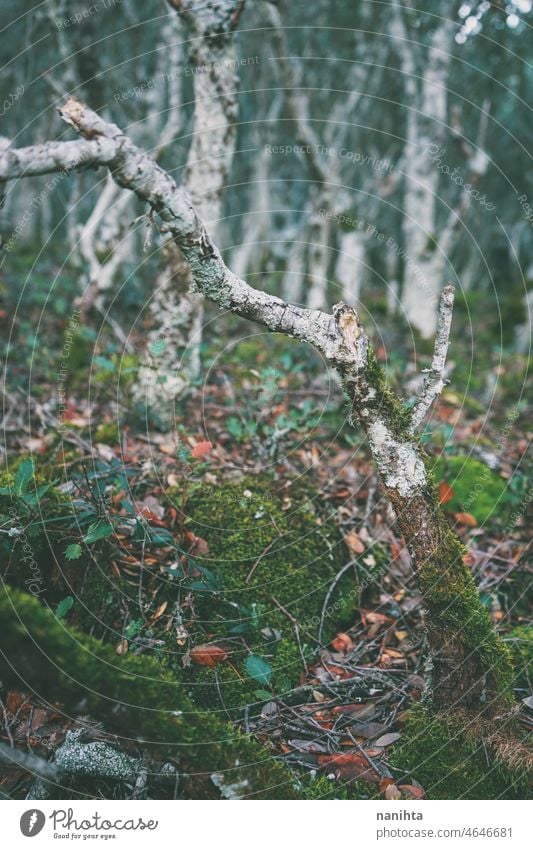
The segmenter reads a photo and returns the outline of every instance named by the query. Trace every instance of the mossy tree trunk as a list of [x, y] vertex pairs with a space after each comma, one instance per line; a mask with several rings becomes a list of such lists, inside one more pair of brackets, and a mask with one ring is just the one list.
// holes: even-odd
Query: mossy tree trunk
[[182, 791], [186, 798], [214, 798], [289, 799], [298, 798], [292, 774], [260, 744], [223, 721], [213, 712], [200, 710], [191, 703], [183, 685], [154, 658], [141, 655], [118, 656], [112, 648], [61, 623], [35, 598], [5, 585], [0, 588], [0, 617], [3, 629], [2, 645], [0, 649], [0, 677], [3, 686], [32, 691], [38, 699], [56, 708], [61, 703], [66, 717], [80, 716], [81, 729], [87, 713], [105, 724], [105, 731], [113, 734], [118, 744], [127, 746], [133, 740], [162, 759], [176, 759], [182, 779]]
[[477, 594], [473, 578], [463, 560], [463, 545], [448, 527], [426, 467], [424, 452], [414, 432], [444, 385], [442, 377], [447, 349], [453, 301], [453, 287], [446, 287], [442, 295], [434, 358], [412, 412], [390, 391], [356, 311], [345, 303], [335, 306], [332, 315], [316, 310], [301, 308], [248, 285], [228, 269], [186, 191], [114, 125], [108, 123], [72, 97], [59, 112], [83, 138], [77, 142], [56, 142], [10, 151], [0, 157], [0, 181], [92, 164], [107, 164], [119, 185], [134, 192], [160, 216], [188, 263], [196, 289], [222, 308], [273, 330], [314, 345], [340, 374], [352, 408], [352, 416], [364, 429], [385, 490], [395, 510], [397, 526], [410, 550], [424, 597], [428, 638], [431, 650], [432, 673], [428, 696], [435, 709], [455, 707], [494, 713], [509, 701], [512, 671], [509, 655], [493, 630], [490, 619]]
[[[412, 414], [388, 387], [384, 375], [355, 312], [347, 307], [337, 308], [337, 322], [348, 346], [354, 349], [353, 362], [339, 367], [344, 387], [351, 403], [353, 415], [365, 431], [385, 491], [394, 509], [397, 529], [404, 539], [410, 553], [424, 599], [426, 628], [430, 650], [430, 675], [427, 696], [434, 709], [465, 708], [493, 712], [499, 710], [510, 699], [513, 674], [509, 652], [493, 629], [490, 618], [477, 592], [471, 571], [464, 562], [466, 551], [455, 533], [450, 529], [439, 503], [438, 495], [427, 468], [425, 453], [414, 431], [413, 419], [420, 418], [419, 407], [425, 410], [442, 387], [443, 355], [436, 344], [435, 371], [428, 376], [419, 403]], [[448, 322], [444, 344], [446, 348], [453, 297], [452, 287], [447, 287], [443, 294], [441, 322]]]

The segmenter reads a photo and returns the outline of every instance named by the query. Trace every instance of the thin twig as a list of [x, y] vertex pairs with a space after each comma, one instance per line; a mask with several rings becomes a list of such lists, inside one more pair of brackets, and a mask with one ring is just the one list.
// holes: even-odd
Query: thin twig
[[449, 342], [455, 291], [453, 285], [447, 285], [442, 291], [439, 308], [439, 315], [433, 357], [430, 369], [426, 373], [423, 385], [418, 395], [412, 412], [411, 431], [415, 432], [421, 424], [427, 412], [435, 399], [442, 391], [445, 385], [445, 381], [443, 377]]

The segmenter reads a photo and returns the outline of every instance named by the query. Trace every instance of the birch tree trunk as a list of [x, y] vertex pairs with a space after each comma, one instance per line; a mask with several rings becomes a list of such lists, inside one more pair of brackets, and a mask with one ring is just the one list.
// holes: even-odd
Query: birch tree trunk
[[[192, 4], [178, 0], [169, 0], [170, 4], [182, 15], [190, 41], [188, 67], [193, 76], [194, 96], [194, 125], [192, 141], [189, 151], [184, 180], [203, 219], [209, 222], [210, 232], [216, 237], [222, 206], [222, 194], [234, 153], [236, 133], [238, 77], [236, 73], [236, 56], [233, 33], [245, 4], [236, 0], [223, 0], [219, 3], [193, 10]], [[145, 359], [139, 375], [136, 398], [156, 410], [161, 425], [167, 429], [172, 423], [174, 400], [200, 373], [200, 352], [204, 312], [202, 295], [193, 291], [193, 282], [190, 270], [176, 241], [170, 236], [163, 248], [163, 265], [149, 306], [154, 326], [149, 332]]]
[[426, 699], [435, 710], [458, 708], [491, 715], [510, 705], [513, 675], [509, 653], [492, 628], [491, 618], [478, 596], [473, 577], [464, 560], [464, 548], [447, 523], [427, 468], [425, 454], [416, 434], [430, 406], [442, 390], [453, 303], [453, 287], [446, 287], [442, 293], [433, 361], [412, 411], [390, 390], [356, 311], [348, 304], [338, 304], [331, 315], [320, 311], [301, 308], [247, 285], [227, 268], [195, 209], [188, 193], [117, 128], [71, 97], [63, 107], [60, 114], [84, 138], [76, 142], [57, 142], [9, 151], [0, 156], [0, 182], [90, 164], [106, 164], [119, 185], [130, 190], [157, 213], [180, 250], [191, 272], [195, 288], [223, 309], [315, 346], [338, 372], [351, 407], [351, 419], [359, 423], [366, 435], [383, 487], [393, 506], [399, 533], [403, 535], [411, 555], [423, 597], [432, 671]]
[[[396, 36], [405, 80], [406, 110], [406, 144], [404, 153], [405, 193], [403, 227], [407, 259], [402, 295], [402, 304], [406, 319], [425, 337], [432, 337], [436, 327], [436, 309], [447, 257], [438, 246], [436, 221], [439, 179], [439, 172], [428, 151], [441, 149], [445, 136], [447, 113], [447, 88], [454, 32], [453, 20], [447, 20], [448, 12], [441, 2], [442, 16], [429, 39], [429, 45], [416, 45], [419, 34], [410, 35], [404, 22], [404, 9], [396, 5], [392, 22], [393, 32]], [[415, 63], [415, 45], [422, 54], [421, 62]]]

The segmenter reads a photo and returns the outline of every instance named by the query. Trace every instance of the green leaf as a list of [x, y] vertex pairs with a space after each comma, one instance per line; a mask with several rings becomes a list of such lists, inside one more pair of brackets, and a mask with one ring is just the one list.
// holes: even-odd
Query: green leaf
[[131, 640], [139, 634], [142, 629], [143, 625], [143, 620], [132, 620], [127, 626], [124, 631], [124, 639]]
[[270, 683], [272, 675], [272, 668], [263, 658], [258, 655], [251, 654], [247, 658], [245, 662], [246, 669], [249, 675], [260, 684], [268, 686]]
[[149, 528], [149, 541], [152, 545], [157, 546], [164, 546], [173, 545], [174, 541], [173, 535], [167, 530], [163, 528], [159, 528], [155, 531]]
[[262, 689], [254, 690], [254, 694], [257, 699], [263, 701], [272, 699], [272, 693], [268, 691]]
[[107, 537], [111, 535], [114, 529], [111, 523], [104, 521], [98, 521], [93, 523], [89, 526], [87, 534], [84, 538], [84, 542], [88, 544]]
[[56, 607], [55, 614], [58, 619], [62, 619], [70, 610], [74, 604], [74, 600], [72, 596], [68, 596], [59, 603]]
[[82, 548], [80, 544], [75, 543], [68, 545], [65, 551], [65, 555], [68, 560], [76, 560], [81, 556], [82, 552]]
[[34, 467], [33, 460], [27, 457], [20, 465], [17, 471], [15, 479], [15, 490], [16, 494], [21, 495], [26, 491], [28, 483], [34, 477]]
[[226, 427], [231, 436], [237, 439], [241, 438], [243, 434], [243, 427], [239, 419], [234, 416], [230, 416], [226, 421]]

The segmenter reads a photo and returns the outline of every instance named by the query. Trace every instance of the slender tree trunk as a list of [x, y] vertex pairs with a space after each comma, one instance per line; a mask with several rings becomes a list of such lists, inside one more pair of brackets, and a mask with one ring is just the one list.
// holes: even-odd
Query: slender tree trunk
[[359, 301], [365, 273], [366, 240], [364, 234], [357, 230], [352, 230], [345, 232], [341, 232], [339, 240], [339, 250], [335, 270], [335, 277], [340, 287], [341, 297], [346, 303], [355, 304]]
[[[231, 17], [218, 20], [216, 11], [211, 13], [207, 7], [196, 12], [181, 3], [170, 3], [183, 14], [190, 35], [189, 67], [193, 77], [195, 110], [193, 138], [189, 151], [184, 181], [212, 234], [216, 238], [222, 207], [222, 194], [234, 153], [238, 110], [237, 93], [236, 57], [233, 33], [244, 4], [229, 0], [219, 5]], [[156, 410], [162, 427], [170, 427], [175, 398], [200, 375], [200, 351], [204, 313], [203, 296], [195, 292], [191, 273], [176, 241], [170, 237], [163, 249], [163, 265], [149, 306], [154, 328], [149, 332], [145, 360], [140, 371], [136, 397]], [[215, 29], [218, 22], [222, 28], [220, 32]]]

